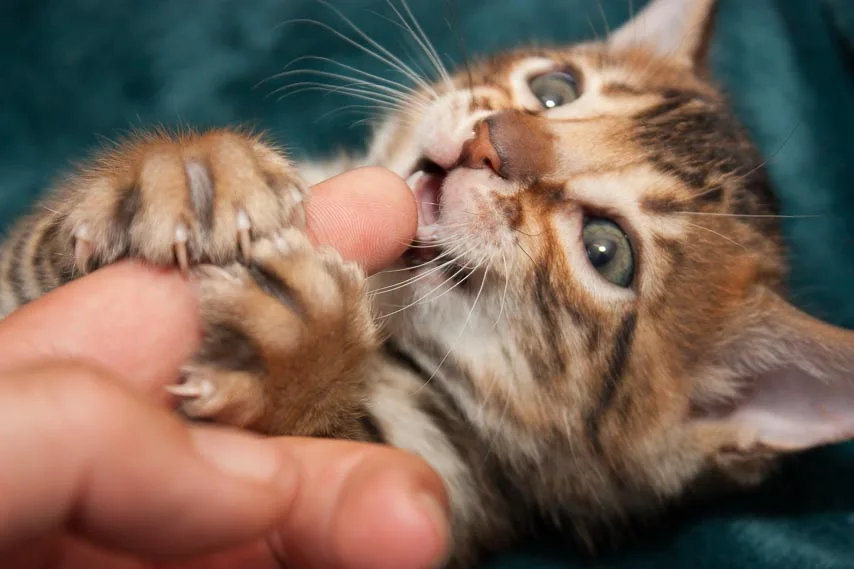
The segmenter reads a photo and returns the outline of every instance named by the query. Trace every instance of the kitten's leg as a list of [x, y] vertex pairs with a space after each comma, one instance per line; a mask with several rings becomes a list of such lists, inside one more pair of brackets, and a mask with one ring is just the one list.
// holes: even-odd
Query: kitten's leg
[[205, 331], [203, 348], [185, 370], [185, 382], [169, 388], [181, 401], [180, 408], [187, 416], [247, 427], [266, 434], [309, 435], [368, 440], [371, 432], [365, 423], [363, 364], [379, 344], [364, 289], [364, 275], [356, 264], [345, 262], [333, 249], [313, 247], [301, 232], [289, 229], [273, 239], [259, 241], [253, 246], [251, 263], [223, 267], [202, 266], [197, 269], [202, 315]]
[[286, 227], [301, 226], [304, 220], [303, 204], [308, 186], [284, 156], [258, 137], [236, 131], [221, 130], [198, 134], [169, 135], [161, 133], [142, 135], [104, 151], [70, 177], [28, 217], [18, 223], [0, 250], [0, 316], [87, 272], [126, 257], [139, 258], [161, 265], [178, 265], [185, 270], [196, 263], [226, 264], [246, 257], [253, 239], [269, 236]]

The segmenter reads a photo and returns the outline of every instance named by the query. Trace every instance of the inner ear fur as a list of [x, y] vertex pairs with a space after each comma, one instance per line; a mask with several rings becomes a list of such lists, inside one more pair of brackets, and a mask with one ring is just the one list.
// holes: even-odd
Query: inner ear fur
[[736, 327], [730, 331], [717, 363], [734, 386], [733, 395], [719, 404], [698, 406], [693, 420], [702, 428], [714, 428], [721, 438], [717, 443], [721, 450], [735, 455], [756, 456], [794, 452], [854, 439], [854, 331], [831, 325], [809, 315], [788, 302], [775, 292], [762, 288], [757, 294], [752, 306], [742, 314]]

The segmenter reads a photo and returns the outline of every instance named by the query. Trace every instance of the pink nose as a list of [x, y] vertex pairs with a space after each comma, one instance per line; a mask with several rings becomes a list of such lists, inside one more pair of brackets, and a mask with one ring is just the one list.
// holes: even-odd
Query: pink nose
[[493, 145], [490, 135], [490, 122], [488, 119], [478, 123], [475, 128], [474, 133], [474, 137], [468, 140], [463, 147], [459, 162], [460, 166], [476, 169], [490, 168], [495, 174], [501, 175], [501, 169], [502, 163], [501, 158]]

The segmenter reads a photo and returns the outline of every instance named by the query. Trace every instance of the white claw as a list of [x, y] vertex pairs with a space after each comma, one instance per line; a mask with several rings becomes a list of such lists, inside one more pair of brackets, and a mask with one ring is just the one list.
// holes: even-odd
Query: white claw
[[248, 216], [244, 210], [238, 210], [237, 215], [238, 243], [241, 254], [245, 262], [249, 262], [251, 259], [251, 240], [250, 235], [251, 223]]
[[287, 243], [284, 238], [280, 236], [276, 236], [273, 241], [273, 243], [278, 252], [283, 253], [287, 253], [288, 249]]
[[179, 224], [175, 229], [174, 248], [177, 263], [182, 273], [186, 274], [189, 269], [189, 265], [187, 249], [188, 233], [187, 229], [183, 224]]
[[91, 244], [88, 238], [89, 236], [88, 226], [82, 223], [75, 231], [73, 235], [74, 239], [74, 260], [76, 268], [80, 273], [85, 274], [88, 272], [88, 262], [92, 252]]
[[247, 229], [247, 230], [251, 228], [251, 224], [248, 215], [245, 211], [241, 209], [242, 210], [238, 210], [236, 217], [237, 225], [238, 229]]
[[194, 398], [199, 398], [201, 395], [201, 389], [199, 385], [191, 384], [178, 384], [174, 385], [168, 385], [164, 387], [167, 392], [178, 397], [187, 399]]
[[210, 398], [213, 394], [215, 389], [213, 383], [207, 380], [200, 380], [202, 381], [191, 383], [186, 383], [170, 385], [165, 386], [165, 390], [171, 394], [186, 399], [191, 399]]

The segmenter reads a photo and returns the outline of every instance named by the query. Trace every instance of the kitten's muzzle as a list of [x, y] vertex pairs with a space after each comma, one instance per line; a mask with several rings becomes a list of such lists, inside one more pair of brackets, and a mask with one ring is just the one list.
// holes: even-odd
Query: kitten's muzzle
[[554, 167], [554, 137], [548, 127], [548, 120], [538, 115], [515, 110], [498, 112], [475, 125], [473, 137], [464, 143], [457, 166], [478, 169], [487, 168], [500, 177], [510, 180], [520, 180], [543, 177]]

